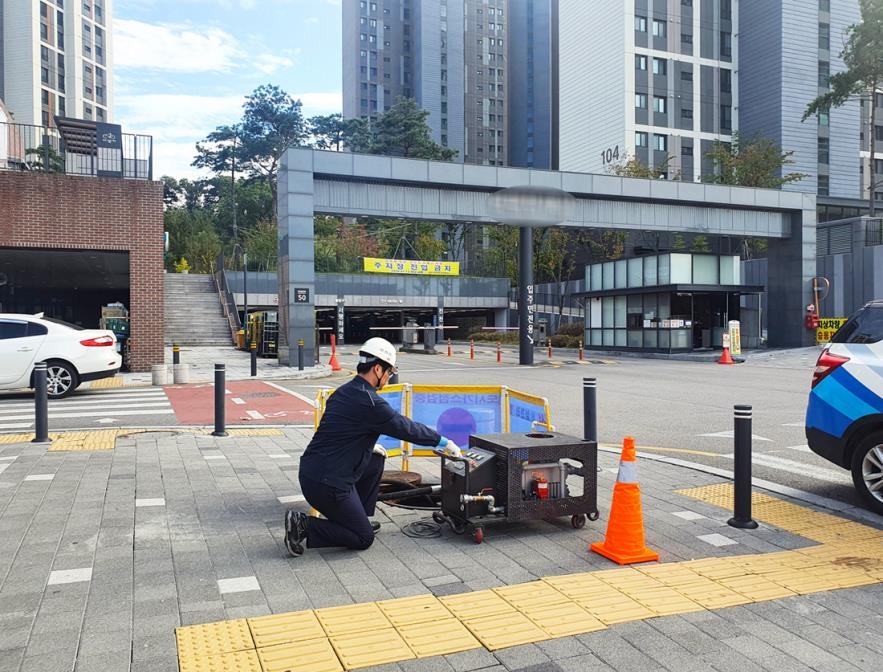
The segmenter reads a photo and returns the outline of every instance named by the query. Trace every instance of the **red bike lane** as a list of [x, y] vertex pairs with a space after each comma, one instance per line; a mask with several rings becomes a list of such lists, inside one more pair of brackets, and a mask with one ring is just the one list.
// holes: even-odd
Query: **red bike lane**
[[[314, 424], [314, 408], [312, 404], [299, 396], [283, 388], [260, 381], [228, 381], [225, 386], [225, 422], [230, 425], [251, 424]], [[210, 425], [214, 423], [214, 385], [210, 383], [166, 386], [164, 390], [171, 403], [176, 417], [181, 424]]]

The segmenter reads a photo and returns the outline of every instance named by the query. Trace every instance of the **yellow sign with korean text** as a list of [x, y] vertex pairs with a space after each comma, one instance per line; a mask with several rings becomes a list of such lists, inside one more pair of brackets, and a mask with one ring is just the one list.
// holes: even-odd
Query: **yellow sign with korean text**
[[375, 258], [363, 257], [363, 268], [364, 272], [379, 273], [408, 274], [421, 275], [438, 275], [455, 276], [459, 275], [459, 262], [451, 261], [430, 261]]
[[816, 331], [816, 343], [828, 343], [831, 339], [836, 331], [847, 321], [847, 318], [819, 318], [819, 326]]

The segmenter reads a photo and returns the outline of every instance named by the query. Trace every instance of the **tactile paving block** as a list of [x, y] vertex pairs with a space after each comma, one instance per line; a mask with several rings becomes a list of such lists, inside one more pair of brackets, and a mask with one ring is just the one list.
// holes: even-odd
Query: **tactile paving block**
[[512, 612], [493, 615], [466, 621], [465, 625], [488, 650], [495, 650], [549, 639], [549, 635], [524, 615], [513, 610]]
[[418, 658], [451, 654], [482, 647], [463, 623], [456, 619], [450, 618], [410, 624], [403, 624], [398, 627], [399, 633]]
[[257, 654], [264, 672], [342, 672], [343, 667], [330, 643], [327, 638], [323, 637], [319, 639], [301, 641], [259, 648]]
[[179, 653], [179, 672], [263, 672], [257, 653], [254, 649], [249, 650], [202, 656], [194, 658], [182, 658]]
[[254, 642], [257, 647], [266, 647], [280, 644], [320, 638], [324, 638], [326, 634], [315, 615], [312, 611], [300, 611], [247, 619]]
[[720, 579], [720, 583], [730, 589], [745, 596], [752, 601], [764, 601], [794, 596], [796, 593], [760, 575], [747, 574], [742, 576]]
[[442, 604], [438, 598], [432, 595], [424, 595], [376, 602], [378, 606], [394, 626], [446, 619], [450, 619], [453, 614]]
[[586, 633], [606, 628], [606, 626], [565, 595], [543, 580], [494, 589], [495, 592], [553, 637], [558, 637]]
[[392, 628], [386, 628], [347, 634], [330, 637], [331, 643], [345, 669], [350, 670], [365, 667], [376, 666], [415, 658], [415, 655], [396, 630]]
[[391, 624], [376, 603], [366, 603], [318, 609], [314, 612], [326, 634], [332, 636], [354, 633], [370, 630], [390, 628]]
[[440, 598], [441, 603], [458, 618], [464, 621], [488, 617], [496, 615], [515, 612], [515, 608], [492, 590], [483, 590], [470, 593], [465, 593], [447, 596]]
[[239, 651], [255, 648], [253, 640], [246, 619], [230, 620], [176, 628], [175, 632], [178, 647], [179, 657], [197, 658], [209, 655]]
[[118, 430], [97, 430], [85, 432], [66, 432], [53, 438], [48, 451], [94, 451], [111, 450], [115, 448]]

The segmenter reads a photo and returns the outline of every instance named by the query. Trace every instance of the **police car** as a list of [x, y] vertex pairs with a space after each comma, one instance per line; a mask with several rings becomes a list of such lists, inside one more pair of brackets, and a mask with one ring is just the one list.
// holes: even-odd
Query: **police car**
[[813, 376], [805, 424], [806, 435], [809, 447], [820, 456], [852, 472], [854, 485], [872, 510], [883, 514], [883, 299], [876, 299], [866, 304], [848, 319], [832, 338], [830, 344], [820, 353]]

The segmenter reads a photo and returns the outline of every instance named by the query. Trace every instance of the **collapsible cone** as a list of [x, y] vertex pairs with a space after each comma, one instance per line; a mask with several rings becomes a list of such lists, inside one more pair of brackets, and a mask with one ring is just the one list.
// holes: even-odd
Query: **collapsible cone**
[[723, 351], [721, 356], [718, 362], [720, 364], [733, 365], [734, 361], [731, 357], [728, 346], [723, 346]]
[[619, 470], [614, 488], [611, 509], [605, 541], [591, 544], [590, 549], [622, 565], [650, 561], [659, 561], [659, 555], [645, 546], [644, 534], [640, 496], [640, 488], [637, 480], [634, 438], [625, 436]]

